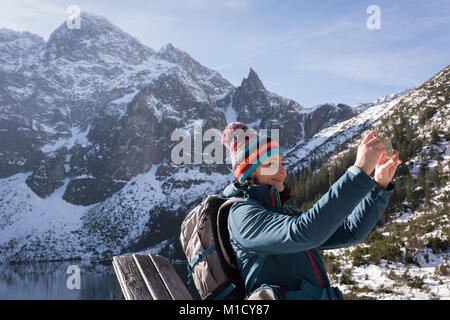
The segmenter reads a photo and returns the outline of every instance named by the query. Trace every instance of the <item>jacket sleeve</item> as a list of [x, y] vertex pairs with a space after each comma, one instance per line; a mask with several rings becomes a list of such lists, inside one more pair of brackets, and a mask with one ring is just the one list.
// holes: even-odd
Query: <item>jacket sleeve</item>
[[380, 217], [384, 211], [393, 192], [396, 186], [390, 182], [386, 189], [381, 189], [378, 193], [374, 187], [357, 206], [349, 216], [345, 219], [343, 223], [330, 238], [316, 249], [324, 250], [350, 246], [363, 241], [370, 233], [375, 226]]
[[230, 209], [229, 222], [230, 237], [239, 245], [250, 251], [260, 254], [284, 254], [302, 251], [318, 247], [332, 236], [358, 204], [376, 184], [368, 175], [356, 166], [352, 166], [335, 182], [324, 196], [307, 212], [298, 216], [289, 216], [276, 213], [266, 209], [255, 201], [235, 203]]

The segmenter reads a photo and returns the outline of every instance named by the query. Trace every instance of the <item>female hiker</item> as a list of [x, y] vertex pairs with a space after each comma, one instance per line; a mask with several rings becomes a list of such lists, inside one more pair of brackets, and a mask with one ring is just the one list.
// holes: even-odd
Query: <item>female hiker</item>
[[[398, 152], [394, 150], [394, 156], [392, 160], [385, 157], [383, 144], [373, 131], [366, 136], [358, 148], [356, 161], [330, 188], [328, 192], [309, 210], [303, 213], [285, 204], [292, 194], [292, 189], [285, 184], [286, 172], [283, 166], [283, 154], [277, 142], [267, 137], [262, 137], [253, 132], [243, 123], [236, 122], [228, 125], [223, 133], [222, 141], [229, 150], [233, 166], [234, 175], [237, 181], [227, 186], [223, 192], [224, 197], [245, 197], [248, 201], [235, 203], [231, 206], [228, 219], [228, 226], [231, 244], [250, 299], [343, 299], [342, 294], [337, 287], [331, 287], [324, 265], [319, 254], [319, 250], [339, 248], [353, 245], [363, 241], [374, 227], [386, 207], [394, 188], [391, 180], [399, 163]], [[248, 138], [240, 140], [238, 132], [244, 132]], [[276, 170], [271, 171], [267, 169], [275, 165]], [[369, 177], [375, 169], [374, 178]]]

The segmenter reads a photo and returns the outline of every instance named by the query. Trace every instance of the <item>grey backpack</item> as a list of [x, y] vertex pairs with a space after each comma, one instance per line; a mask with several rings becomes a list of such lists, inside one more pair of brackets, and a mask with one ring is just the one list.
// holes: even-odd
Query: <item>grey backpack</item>
[[188, 283], [192, 279], [202, 299], [231, 300], [238, 300], [246, 298], [245, 283], [241, 276], [229, 239], [227, 220], [231, 205], [236, 202], [247, 201], [247, 198], [223, 198], [220, 194], [215, 194], [207, 197], [198, 205], [188, 213], [181, 226], [180, 240], [188, 262]]

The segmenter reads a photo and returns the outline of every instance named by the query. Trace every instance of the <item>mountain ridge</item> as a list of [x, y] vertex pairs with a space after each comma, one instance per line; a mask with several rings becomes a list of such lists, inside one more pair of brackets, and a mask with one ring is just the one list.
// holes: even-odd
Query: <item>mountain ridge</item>
[[[358, 113], [346, 105], [324, 105], [309, 113], [297, 102], [267, 91], [253, 68], [239, 86], [235, 87], [217, 72], [201, 65], [185, 52], [168, 43], [158, 51], [148, 48], [122, 32], [110, 34], [116, 29], [102, 19], [93, 18], [87, 25], [92, 27], [97, 21], [109, 31], [102, 38], [94, 29], [92, 36], [100, 41], [89, 43], [79, 31], [67, 29], [65, 25], [44, 44], [40, 40], [31, 63], [0, 71], [4, 77], [0, 81], [0, 154], [0, 176], [3, 186], [0, 192], [3, 219], [0, 242], [2, 262], [69, 259], [79, 258], [101, 259], [135, 249], [156, 246], [165, 241], [161, 248], [172, 258], [180, 257], [180, 252], [176, 240], [184, 210], [191, 207], [209, 193], [220, 190], [233, 180], [231, 169], [227, 164], [174, 165], [171, 160], [171, 151], [177, 142], [170, 139], [175, 129], [185, 129], [194, 137], [193, 121], [201, 120], [204, 129], [215, 128], [221, 131], [229, 120], [242, 121], [254, 128], [280, 129], [280, 145], [292, 154], [319, 131], [352, 118]], [[117, 52], [128, 42], [140, 49], [130, 56], [127, 49]], [[52, 206], [67, 213], [55, 219]], [[88, 16], [81, 14], [81, 29]], [[118, 42], [112, 49], [106, 44]], [[58, 242], [65, 240], [65, 247]], [[81, 43], [82, 50], [75, 45]]]

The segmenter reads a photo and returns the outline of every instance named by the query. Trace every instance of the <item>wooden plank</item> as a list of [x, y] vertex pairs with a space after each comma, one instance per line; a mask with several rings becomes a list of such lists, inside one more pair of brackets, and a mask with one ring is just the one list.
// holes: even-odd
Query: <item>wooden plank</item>
[[193, 300], [192, 296], [191, 296], [186, 287], [167, 258], [159, 255], [148, 254], [151, 259], [158, 272], [168, 291], [174, 300]]
[[117, 257], [113, 257], [112, 265], [113, 265], [119, 283], [123, 294], [126, 300], [131, 300], [131, 298], [125, 285], [124, 284], [123, 278], [120, 266], [118, 262], [117, 261]]
[[148, 289], [132, 256], [114, 256], [113, 259], [113, 264], [121, 287], [126, 300], [153, 300], [151, 295]]
[[141, 255], [133, 254], [133, 257], [138, 268], [144, 281], [152, 296], [154, 300], [173, 300], [159, 274], [154, 265], [152, 261], [148, 255]]

